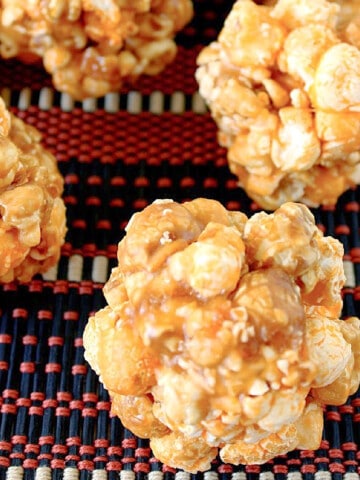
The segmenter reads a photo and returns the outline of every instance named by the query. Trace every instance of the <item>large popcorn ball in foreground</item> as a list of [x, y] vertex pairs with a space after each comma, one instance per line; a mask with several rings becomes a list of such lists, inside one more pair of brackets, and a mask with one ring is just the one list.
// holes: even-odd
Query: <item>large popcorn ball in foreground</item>
[[174, 36], [192, 19], [193, 9], [191, 0], [110, 0], [102, 2], [95, 0], [16, 0], [0, 0], [0, 55], [4, 58], [18, 57], [26, 62], [41, 58], [46, 69], [52, 76], [55, 87], [77, 99], [102, 96], [109, 92], [118, 91], [124, 81], [132, 81], [142, 74], [154, 75], [160, 72], [166, 65], [174, 60], [177, 50]]
[[360, 3], [346, 2], [342, 5], [324, 0], [280, 0], [273, 5], [257, 5], [250, 0], [237, 0], [227, 18], [217, 40], [206, 47], [199, 54], [196, 76], [201, 94], [204, 98], [218, 127], [219, 143], [226, 148], [230, 169], [237, 176], [240, 186], [263, 208], [271, 210], [288, 201], [300, 201], [310, 206], [333, 205], [344, 191], [360, 182]]
[[306, 206], [287, 202], [273, 214], [257, 213], [249, 219], [240, 212], [228, 211], [216, 201], [202, 198], [181, 204], [168, 200], [159, 200], [134, 215], [127, 226], [127, 233], [118, 246], [118, 265], [103, 289], [108, 305], [90, 318], [84, 333], [85, 356], [112, 396], [112, 409], [121, 419], [124, 425], [140, 437], [150, 438], [154, 455], [165, 463], [192, 472], [208, 469], [218, 450], [223, 461], [234, 463], [261, 463], [295, 448], [313, 449], [319, 447], [323, 425], [323, 405], [328, 401], [333, 404], [341, 404], [358, 389], [360, 370], [360, 321], [356, 318], [338, 320], [342, 308], [341, 289], [344, 283], [341, 243], [330, 237], [324, 237]]
[[66, 233], [65, 207], [61, 197], [63, 189], [63, 180], [58, 170], [55, 157], [44, 149], [40, 143], [41, 134], [33, 127], [28, 125], [8, 111], [2, 99], [0, 99], [0, 282], [8, 282], [16, 279], [23, 282], [29, 281], [36, 273], [42, 273], [46, 271], [58, 261], [60, 254], [60, 249]]

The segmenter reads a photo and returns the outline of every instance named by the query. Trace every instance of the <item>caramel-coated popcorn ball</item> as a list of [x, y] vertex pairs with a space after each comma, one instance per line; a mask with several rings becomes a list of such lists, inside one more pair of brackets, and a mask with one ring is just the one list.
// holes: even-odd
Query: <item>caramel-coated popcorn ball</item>
[[24, 282], [28, 281], [37, 273], [44, 273], [59, 260], [60, 250], [66, 232], [65, 207], [61, 197], [63, 189], [63, 180], [58, 170], [55, 157], [44, 149], [40, 144], [41, 134], [33, 127], [28, 125], [8, 111], [2, 99], [0, 99], [0, 282], [9, 282], [15, 279]]
[[300, 201], [310, 206], [333, 205], [344, 191], [360, 183], [360, 1], [331, 2], [324, 0], [281, 0], [260, 6], [249, 0], [238, 0], [234, 4], [217, 39], [199, 53], [196, 74], [200, 93], [208, 104], [212, 116], [218, 127], [218, 141], [226, 149], [230, 169], [249, 196], [265, 209], [272, 210], [289, 201]]
[[358, 318], [338, 319], [342, 309], [341, 289], [345, 281], [342, 262], [343, 250], [340, 242], [324, 235], [317, 227], [309, 209], [302, 204], [287, 203], [271, 214], [260, 212], [248, 219], [244, 213], [226, 210], [218, 201], [200, 198], [180, 204], [169, 200], [158, 200], [133, 216], [118, 247], [118, 263], [103, 289], [108, 305], [90, 317], [84, 333], [85, 356], [112, 397], [112, 411], [138, 436], [149, 439], [154, 455], [166, 464], [192, 472], [210, 468], [210, 463], [218, 453], [225, 463], [261, 463], [295, 448], [316, 449], [320, 444], [323, 426], [323, 409], [326, 402], [336, 405], [342, 403], [357, 390], [360, 378], [360, 322]]
[[74, 99], [82, 99], [86, 97], [99, 97], [111, 92], [118, 91], [123, 83], [133, 81], [142, 74], [153, 75], [157, 74], [168, 64], [174, 60], [177, 50], [174, 36], [191, 20], [193, 13], [192, 0], [109, 0], [102, 2], [95, 0], [0, 0], [0, 54], [4, 59], [16, 57], [26, 62], [42, 59], [45, 69], [51, 74], [54, 85], [59, 91], [68, 92]]

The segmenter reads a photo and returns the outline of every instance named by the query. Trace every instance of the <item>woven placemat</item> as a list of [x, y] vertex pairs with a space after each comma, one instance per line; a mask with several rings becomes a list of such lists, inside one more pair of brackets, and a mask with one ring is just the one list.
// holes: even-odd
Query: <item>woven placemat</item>
[[[43, 132], [43, 143], [56, 157], [65, 180], [64, 199], [67, 207], [68, 231], [59, 264], [45, 275], [36, 277], [27, 285], [9, 284], [0, 287], [0, 480], [96, 479], [146, 480], [300, 480], [360, 480], [360, 394], [353, 395], [344, 406], [326, 408], [322, 447], [316, 451], [295, 451], [260, 466], [231, 466], [215, 460], [209, 472], [192, 475], [161, 464], [152, 454], [147, 441], [136, 437], [111, 416], [109, 396], [84, 360], [82, 334], [89, 315], [105, 305], [102, 288], [116, 262], [116, 249], [129, 217], [157, 198], [169, 198], [182, 201], [202, 196], [219, 200], [229, 209], [243, 210], [250, 217], [258, 208], [237, 185], [227, 166], [226, 153], [217, 143], [215, 126], [198, 91], [194, 77], [196, 57], [202, 46], [214, 40], [233, 1], [195, 0], [195, 19], [178, 37], [179, 51], [175, 62], [156, 77], [143, 78], [134, 86], [124, 86], [121, 92], [100, 99], [77, 102], [53, 89], [50, 78], [39, 65], [24, 65], [14, 60], [0, 62], [0, 93], [13, 113]], [[344, 265], [346, 274], [343, 316], [360, 315], [360, 241], [359, 230], [360, 188], [344, 193], [335, 208], [313, 209], [317, 224], [325, 233], [340, 239], [345, 249]]]

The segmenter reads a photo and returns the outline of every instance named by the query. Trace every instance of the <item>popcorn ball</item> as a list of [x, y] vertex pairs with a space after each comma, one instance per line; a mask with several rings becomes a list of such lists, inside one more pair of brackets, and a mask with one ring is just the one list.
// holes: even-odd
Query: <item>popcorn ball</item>
[[331, 2], [324, 0], [279, 0], [268, 5], [258, 5], [250, 0], [238, 0], [234, 4], [217, 39], [199, 53], [196, 74], [200, 93], [208, 104], [212, 116], [218, 127], [218, 138], [220, 145], [226, 148], [229, 167], [249, 196], [265, 209], [274, 210], [283, 203], [300, 201], [308, 206], [333, 205], [344, 191], [360, 183], [360, 5], [358, 1]]
[[177, 50], [174, 36], [192, 19], [193, 9], [191, 0], [110, 0], [102, 2], [95, 0], [0, 0], [0, 54], [4, 59], [16, 57], [26, 62], [42, 59], [45, 68], [52, 76], [54, 86], [60, 91], [66, 92], [76, 99], [102, 96], [109, 92], [118, 91], [123, 83], [133, 81], [142, 74], [153, 75], [157, 74], [168, 64], [174, 60]]
[[171, 200], [158, 200], [133, 216], [127, 226], [125, 235], [118, 245], [118, 262], [104, 288], [107, 305], [90, 317], [84, 332], [85, 356], [111, 395], [113, 413], [119, 416], [124, 426], [140, 437], [149, 438], [154, 455], [165, 464], [191, 472], [209, 470], [211, 461], [219, 454], [223, 461], [233, 463], [262, 463], [296, 448], [315, 449], [319, 447], [323, 428], [323, 408], [326, 403], [341, 404], [358, 389], [360, 377], [360, 322], [358, 318], [338, 319], [342, 309], [341, 289], [344, 284], [343, 249], [339, 241], [323, 235], [308, 208], [302, 204], [287, 202], [273, 213], [258, 212], [250, 218], [240, 212], [228, 211], [216, 200], [199, 198], [181, 204]]
[[58, 261], [60, 254], [60, 248], [64, 240], [66, 230], [65, 207], [61, 197], [63, 186], [63, 180], [58, 170], [55, 158], [40, 145], [41, 135], [35, 128], [25, 123], [7, 110], [4, 102], [0, 98], [0, 282], [9, 282], [15, 279], [26, 283], [37, 273], [42, 273], [46, 271]]

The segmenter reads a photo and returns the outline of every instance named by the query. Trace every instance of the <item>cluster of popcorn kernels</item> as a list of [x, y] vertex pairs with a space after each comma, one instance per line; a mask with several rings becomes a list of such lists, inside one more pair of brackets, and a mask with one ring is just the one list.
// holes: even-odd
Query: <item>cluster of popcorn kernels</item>
[[[109, 305], [91, 318], [84, 335], [87, 358], [111, 394], [113, 412], [138, 436], [151, 439], [151, 447], [161, 462], [193, 472], [207, 469], [218, 452], [225, 463], [261, 463], [295, 448], [315, 449], [320, 445], [324, 404], [342, 404], [358, 387], [360, 379], [359, 319], [338, 320], [342, 306], [340, 291], [344, 282], [341, 246], [337, 241], [321, 234], [307, 208], [287, 202], [272, 215], [260, 213], [249, 219], [243, 213], [226, 211], [218, 202], [200, 199], [180, 205], [170, 201], [157, 202], [133, 218], [119, 247], [119, 264], [103, 290]], [[229, 164], [251, 196], [263, 207], [273, 209], [290, 198], [311, 204], [334, 203], [343, 190], [358, 182], [360, 134], [359, 99], [351, 88], [358, 83], [360, 25], [349, 5], [340, 18], [337, 5], [326, 2], [279, 1], [275, 7], [259, 7], [247, 0], [236, 3], [217, 42], [203, 51], [198, 72], [200, 87], [220, 128], [219, 139], [229, 150]], [[41, 56], [57, 87], [77, 98], [100, 95], [119, 89], [124, 79], [133, 79], [143, 73], [155, 74], [174, 58], [176, 47], [172, 37], [191, 17], [191, 2], [110, 1], [108, 11], [94, 1], [40, 2], [37, 12], [24, 1], [2, 1], [0, 36], [3, 57], [17, 56], [29, 62]], [[65, 210], [61, 200], [62, 182], [53, 157], [41, 148], [39, 132], [9, 114], [1, 102], [0, 215], [0, 281], [27, 280], [57, 262], [65, 233]], [[338, 89], [345, 76], [350, 91]], [[239, 17], [247, 28], [238, 33]], [[340, 58], [345, 62], [339, 74]]]
[[15, 279], [25, 282], [30, 280], [36, 273], [45, 272], [58, 261], [60, 254], [60, 249], [65, 237], [66, 229], [65, 207], [61, 196], [63, 189], [63, 179], [58, 169], [55, 157], [45, 150], [40, 144], [41, 136], [37, 130], [9, 112], [0, 98], [0, 260], [0, 282], [9, 282]]
[[268, 5], [257, 5], [250, 0], [237, 0], [227, 18], [217, 40], [203, 49], [198, 58], [197, 78], [200, 90], [218, 127], [219, 142], [227, 149], [230, 168], [248, 194], [263, 208], [273, 210], [286, 201], [301, 201], [310, 206], [322, 204], [334, 204], [344, 191], [360, 182], [360, 21], [359, 4], [344, 1], [342, 5], [324, 0], [279, 0]]
[[142, 74], [154, 75], [158, 73], [175, 58], [177, 48], [174, 40], [175, 34], [189, 22], [193, 14], [192, 0], [118, 0], [109, 0], [103, 3], [93, 0], [58, 0], [52, 1], [34, 0], [1, 0], [0, 5], [0, 55], [4, 58], [16, 57], [28, 62], [42, 59], [45, 68], [52, 76], [54, 86], [60, 91], [69, 93], [73, 98], [97, 97], [119, 90], [124, 82], [133, 81]]
[[231, 463], [261, 463], [295, 448], [313, 449], [319, 447], [323, 425], [323, 406], [330, 398], [332, 404], [339, 404], [358, 388], [360, 373], [360, 321], [356, 318], [338, 320], [342, 308], [341, 291], [344, 281], [341, 244], [333, 238], [324, 236], [316, 226], [309, 210], [301, 204], [286, 203], [272, 214], [258, 213], [248, 219], [244, 214], [227, 210], [215, 201], [201, 198], [181, 204], [168, 200], [157, 201], [132, 217], [125, 236], [118, 246], [118, 267], [114, 268], [104, 290], [108, 305], [90, 318], [84, 333], [85, 356], [112, 396], [112, 407], [125, 426], [141, 437], [150, 438], [154, 454], [166, 464], [192, 472], [209, 469], [211, 460], [219, 453], [223, 461]]

